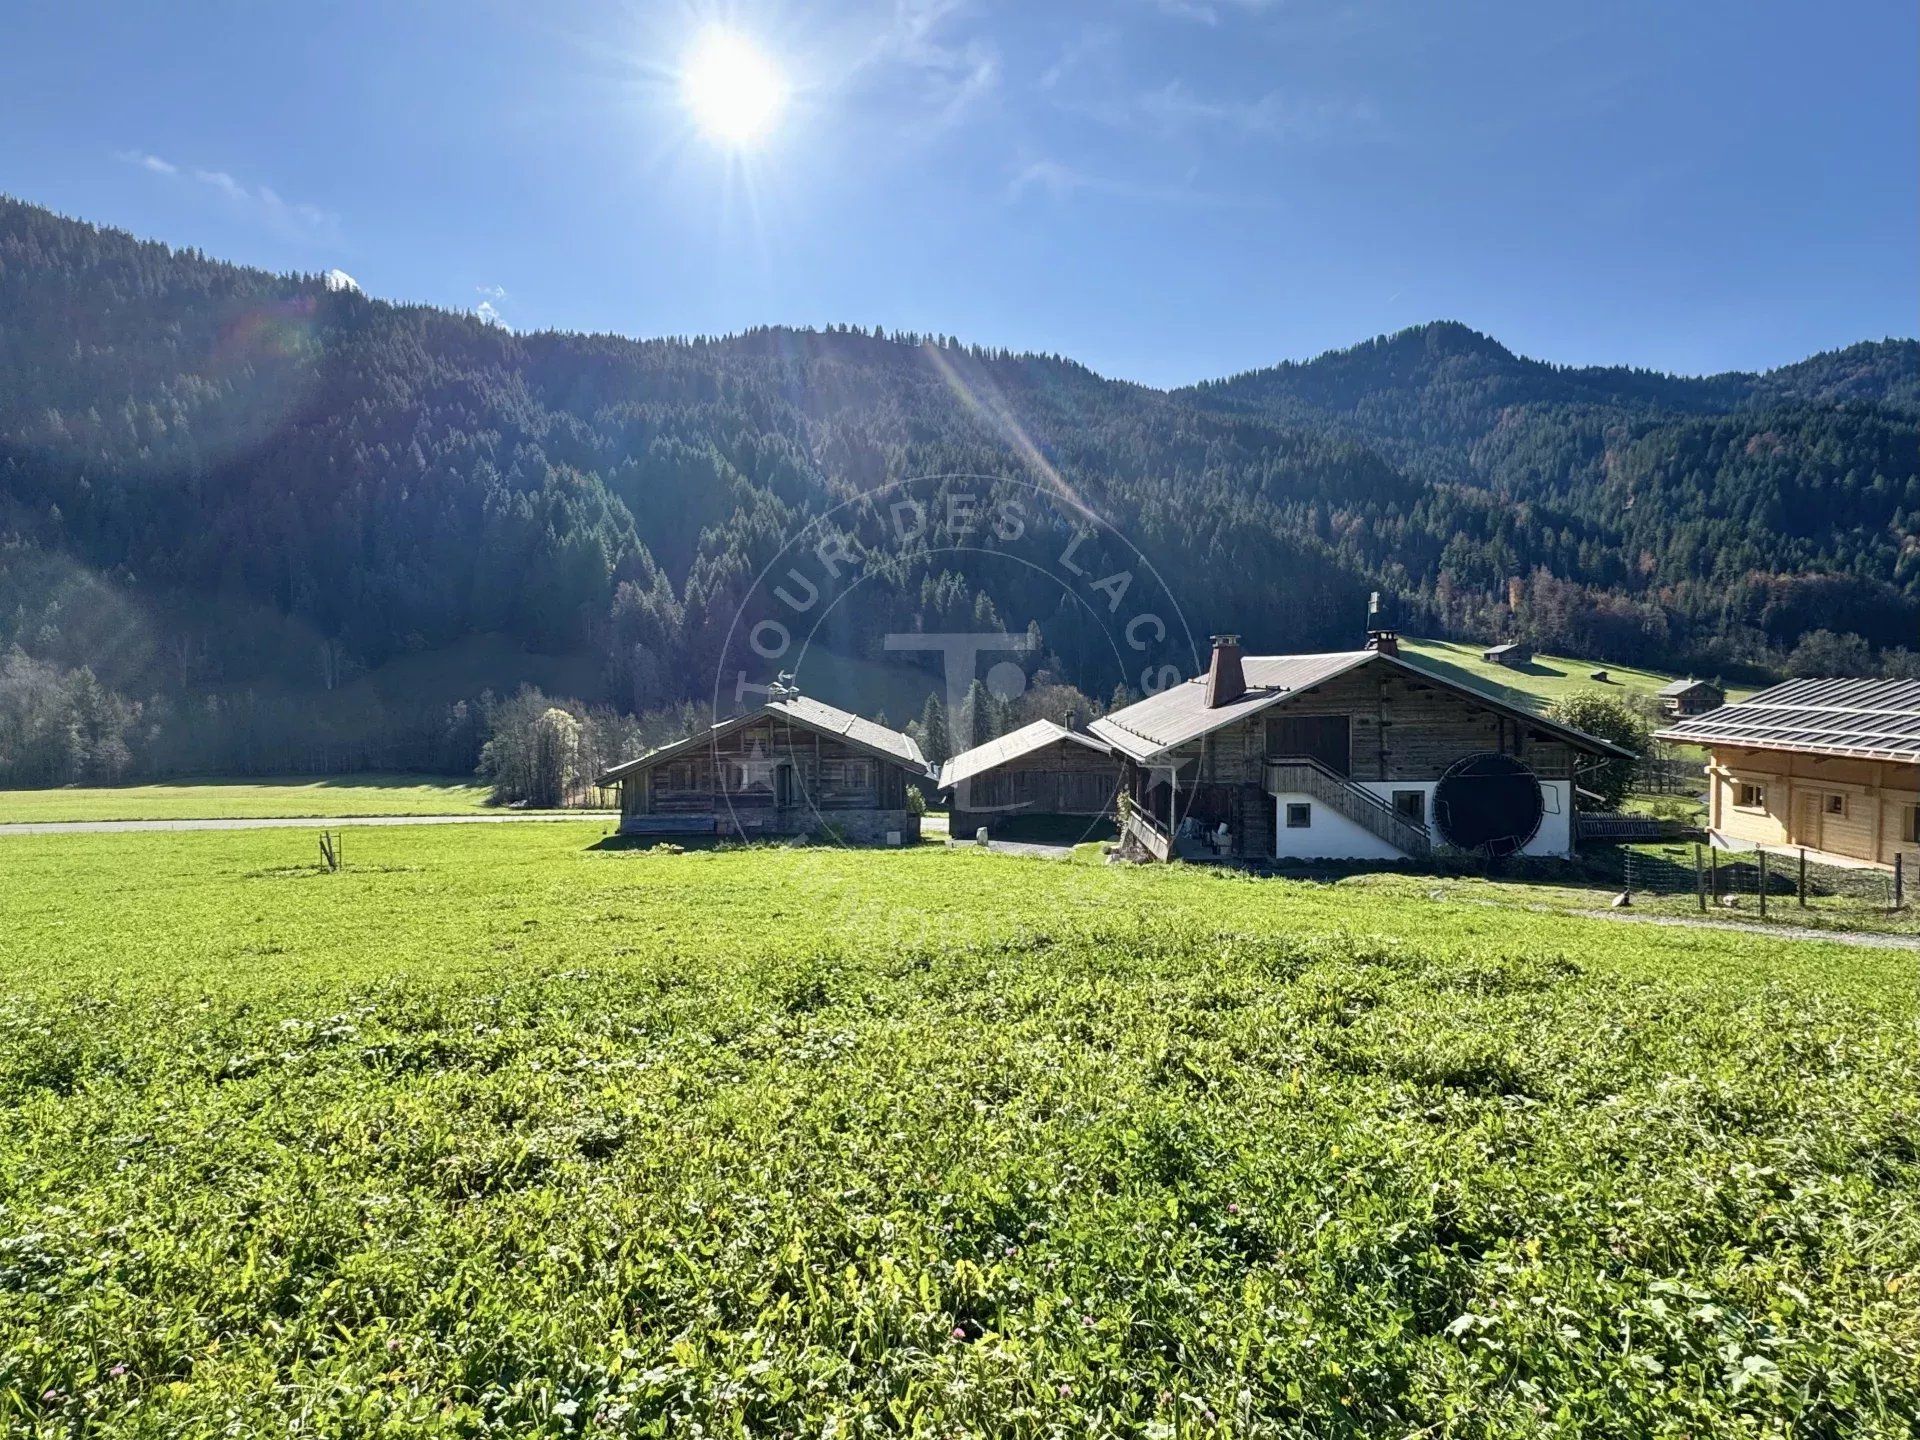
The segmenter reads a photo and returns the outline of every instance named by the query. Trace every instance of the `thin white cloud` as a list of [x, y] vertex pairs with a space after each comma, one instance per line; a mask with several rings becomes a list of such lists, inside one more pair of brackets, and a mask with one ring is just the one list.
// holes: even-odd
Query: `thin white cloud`
[[1267, 197], [1251, 194], [1224, 194], [1195, 189], [1190, 183], [1152, 184], [1090, 172], [1045, 157], [1022, 165], [1011, 176], [1004, 195], [1010, 204], [1036, 192], [1054, 201], [1064, 201], [1084, 194], [1145, 203], [1238, 209], [1268, 209], [1274, 202]]
[[332, 212], [313, 204], [288, 200], [265, 184], [251, 187], [222, 170], [195, 167], [188, 170], [155, 154], [139, 151], [119, 151], [115, 158], [168, 178], [189, 179], [221, 195], [227, 203], [292, 239], [320, 240], [337, 238], [340, 218]]
[[1381, 116], [1375, 103], [1364, 97], [1331, 97], [1272, 90], [1251, 99], [1197, 94], [1177, 79], [1163, 85], [1129, 95], [1062, 103], [1062, 108], [1116, 128], [1175, 140], [1202, 131], [1227, 131], [1251, 138], [1327, 141], [1375, 138], [1381, 129]]
[[503, 286], [497, 285], [476, 285], [476, 292], [493, 301], [505, 300], [509, 294]]
[[114, 157], [124, 162], [135, 165], [154, 173], [165, 175], [173, 175], [177, 173], [177, 167], [159, 156], [139, 151], [117, 151]]
[[471, 312], [476, 318], [489, 325], [504, 329], [510, 328], [497, 308], [490, 300], [482, 300]]
[[956, 23], [969, 13], [968, 0], [893, 0], [887, 19], [848, 72], [849, 80], [906, 81], [923, 109], [941, 127], [951, 124], [997, 88], [1003, 70], [999, 51], [988, 38], [955, 35]]
[[1218, 4], [1210, 0], [1153, 0], [1154, 8], [1169, 16], [1212, 26], [1220, 23], [1223, 11], [1257, 12], [1270, 8], [1274, 0], [1219, 0]]

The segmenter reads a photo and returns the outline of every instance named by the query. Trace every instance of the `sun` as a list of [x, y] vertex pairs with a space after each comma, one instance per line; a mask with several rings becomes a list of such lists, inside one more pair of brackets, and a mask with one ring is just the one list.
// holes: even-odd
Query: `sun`
[[787, 86], [777, 66], [747, 38], [729, 30], [716, 28], [706, 31], [691, 49], [681, 69], [681, 91], [685, 105], [699, 128], [717, 141], [736, 148], [748, 147], [767, 137], [778, 120], [787, 100]]

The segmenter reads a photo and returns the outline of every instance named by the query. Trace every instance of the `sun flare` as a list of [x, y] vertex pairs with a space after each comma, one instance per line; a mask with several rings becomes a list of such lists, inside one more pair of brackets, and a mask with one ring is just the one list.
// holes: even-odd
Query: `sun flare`
[[750, 146], [765, 138], [779, 119], [787, 98], [787, 86], [777, 66], [747, 38], [729, 30], [713, 29], [700, 36], [681, 69], [682, 98], [697, 126], [712, 138], [735, 148]]

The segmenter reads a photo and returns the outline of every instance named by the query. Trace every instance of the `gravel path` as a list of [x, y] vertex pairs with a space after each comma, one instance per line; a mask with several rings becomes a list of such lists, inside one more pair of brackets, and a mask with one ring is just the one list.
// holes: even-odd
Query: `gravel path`
[[0, 837], [19, 835], [287, 828], [343, 828], [352, 826], [427, 825], [518, 822], [607, 821], [617, 819], [618, 811], [582, 811], [567, 812], [485, 813], [446, 815], [223, 818], [217, 819], [125, 820], [0, 823]]

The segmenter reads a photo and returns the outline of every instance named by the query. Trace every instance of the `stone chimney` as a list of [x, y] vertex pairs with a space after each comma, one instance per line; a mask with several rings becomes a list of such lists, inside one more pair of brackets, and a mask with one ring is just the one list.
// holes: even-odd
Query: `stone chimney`
[[1077, 732], [1079, 728], [1079, 716], [1077, 708], [1070, 707], [1065, 711], [1064, 728], [1070, 732]]
[[1398, 654], [1397, 630], [1384, 620], [1379, 591], [1370, 593], [1367, 623], [1367, 637], [1366, 649], [1390, 656]]
[[1205, 702], [1208, 708], [1217, 708], [1231, 704], [1245, 696], [1246, 690], [1239, 639], [1237, 635], [1223, 634], [1211, 637], [1213, 647], [1206, 679]]

